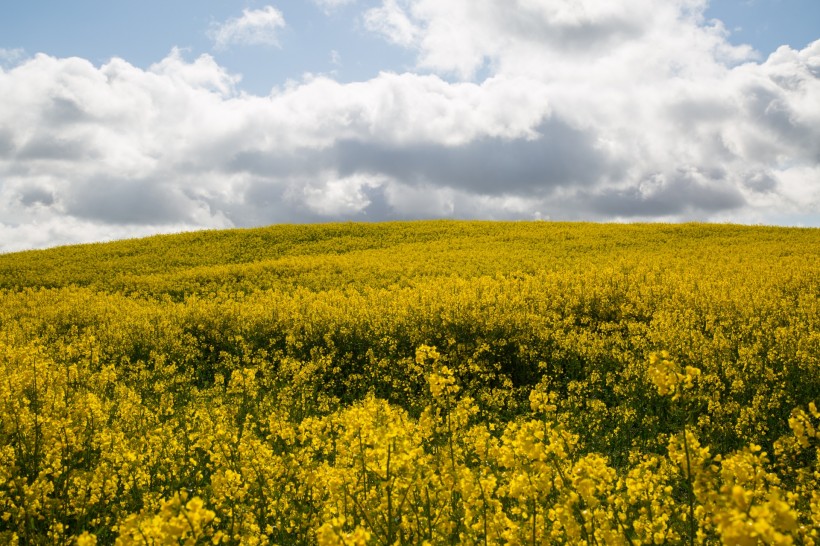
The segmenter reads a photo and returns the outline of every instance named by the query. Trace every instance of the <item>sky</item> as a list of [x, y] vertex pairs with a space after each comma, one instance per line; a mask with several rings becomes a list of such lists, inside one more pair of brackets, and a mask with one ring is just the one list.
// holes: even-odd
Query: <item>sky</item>
[[144, 0], [140, 2], [29, 0], [0, 5], [0, 252], [192, 230], [309, 222], [456, 218], [633, 222], [709, 221], [820, 227], [820, 3], [816, 0], [275, 0]]

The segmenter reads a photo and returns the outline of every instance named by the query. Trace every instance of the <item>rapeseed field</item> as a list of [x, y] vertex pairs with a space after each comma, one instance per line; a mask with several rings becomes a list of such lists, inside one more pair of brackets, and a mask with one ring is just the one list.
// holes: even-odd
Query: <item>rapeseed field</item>
[[0, 544], [108, 545], [283, 544], [536, 544], [625, 545], [653, 544], [820, 545], [820, 230], [722, 225], [624, 225], [434, 221], [378, 224], [333, 224], [192, 233], [0, 255]]

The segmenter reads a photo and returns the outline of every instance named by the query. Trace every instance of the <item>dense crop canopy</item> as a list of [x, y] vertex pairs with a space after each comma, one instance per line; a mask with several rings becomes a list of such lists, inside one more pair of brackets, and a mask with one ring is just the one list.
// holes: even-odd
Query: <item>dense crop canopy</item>
[[820, 544], [820, 309], [820, 233], [816, 230], [727, 226], [421, 222], [402, 224], [295, 226], [179, 235], [0, 256], [0, 544], [626, 544]]

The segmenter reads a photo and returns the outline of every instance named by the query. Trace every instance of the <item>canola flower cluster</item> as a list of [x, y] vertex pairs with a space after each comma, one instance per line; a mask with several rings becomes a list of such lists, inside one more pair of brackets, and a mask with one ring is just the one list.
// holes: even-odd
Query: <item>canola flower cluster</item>
[[[628, 228], [577, 225], [424, 223], [370, 228], [390, 241], [369, 240], [361, 225], [304, 228], [309, 233], [358, 234], [350, 265], [339, 265], [327, 240], [284, 234], [304, 245], [293, 259], [330, 267], [248, 285], [257, 265], [237, 276], [212, 263], [206, 278], [195, 277], [179, 293], [174, 282], [186, 268], [125, 274], [123, 261], [151, 259], [138, 252], [83, 265], [112, 271], [77, 278], [69, 249], [0, 257], [0, 273], [62, 254], [63, 273], [36, 270], [41, 280], [20, 282], [20, 273], [6, 275], [0, 297], [0, 539], [2, 544], [716, 544], [820, 544], [820, 348], [819, 319], [820, 240], [815, 231], [644, 226], [644, 236], [669, 238], [665, 251]], [[548, 238], [567, 255], [559, 267], [525, 256], [510, 240]], [[430, 231], [459, 258], [431, 266]], [[725, 252], [748, 239], [759, 238], [759, 251], [735, 255]], [[382, 253], [391, 248], [404, 258], [402, 274]], [[601, 234], [630, 245], [598, 245]], [[685, 243], [699, 232], [697, 246]]]

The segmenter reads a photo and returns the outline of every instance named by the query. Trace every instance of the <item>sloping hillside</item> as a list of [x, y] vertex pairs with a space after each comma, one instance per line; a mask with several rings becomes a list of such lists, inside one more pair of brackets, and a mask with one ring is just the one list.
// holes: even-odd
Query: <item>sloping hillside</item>
[[153, 294], [207, 291], [217, 287], [247, 291], [296, 285], [318, 290], [350, 286], [387, 286], [412, 282], [420, 277], [455, 276], [463, 278], [512, 273], [532, 274], [547, 271], [572, 272], [664, 263], [664, 267], [693, 269], [706, 265], [724, 275], [740, 275], [750, 266], [787, 268], [816, 260], [820, 253], [819, 230], [698, 224], [667, 225], [651, 224], [601, 224], [422, 221], [401, 223], [364, 224], [287, 225], [262, 228], [196, 232], [0, 255], [0, 288], [83, 286], [109, 292], [138, 290]]
[[394, 544], [490, 543], [603, 544], [820, 543], [820, 410], [820, 230], [722, 225], [623, 225], [438, 221], [382, 224], [331, 224], [193, 233], [2, 255], [0, 268], [0, 543], [93, 544]]

